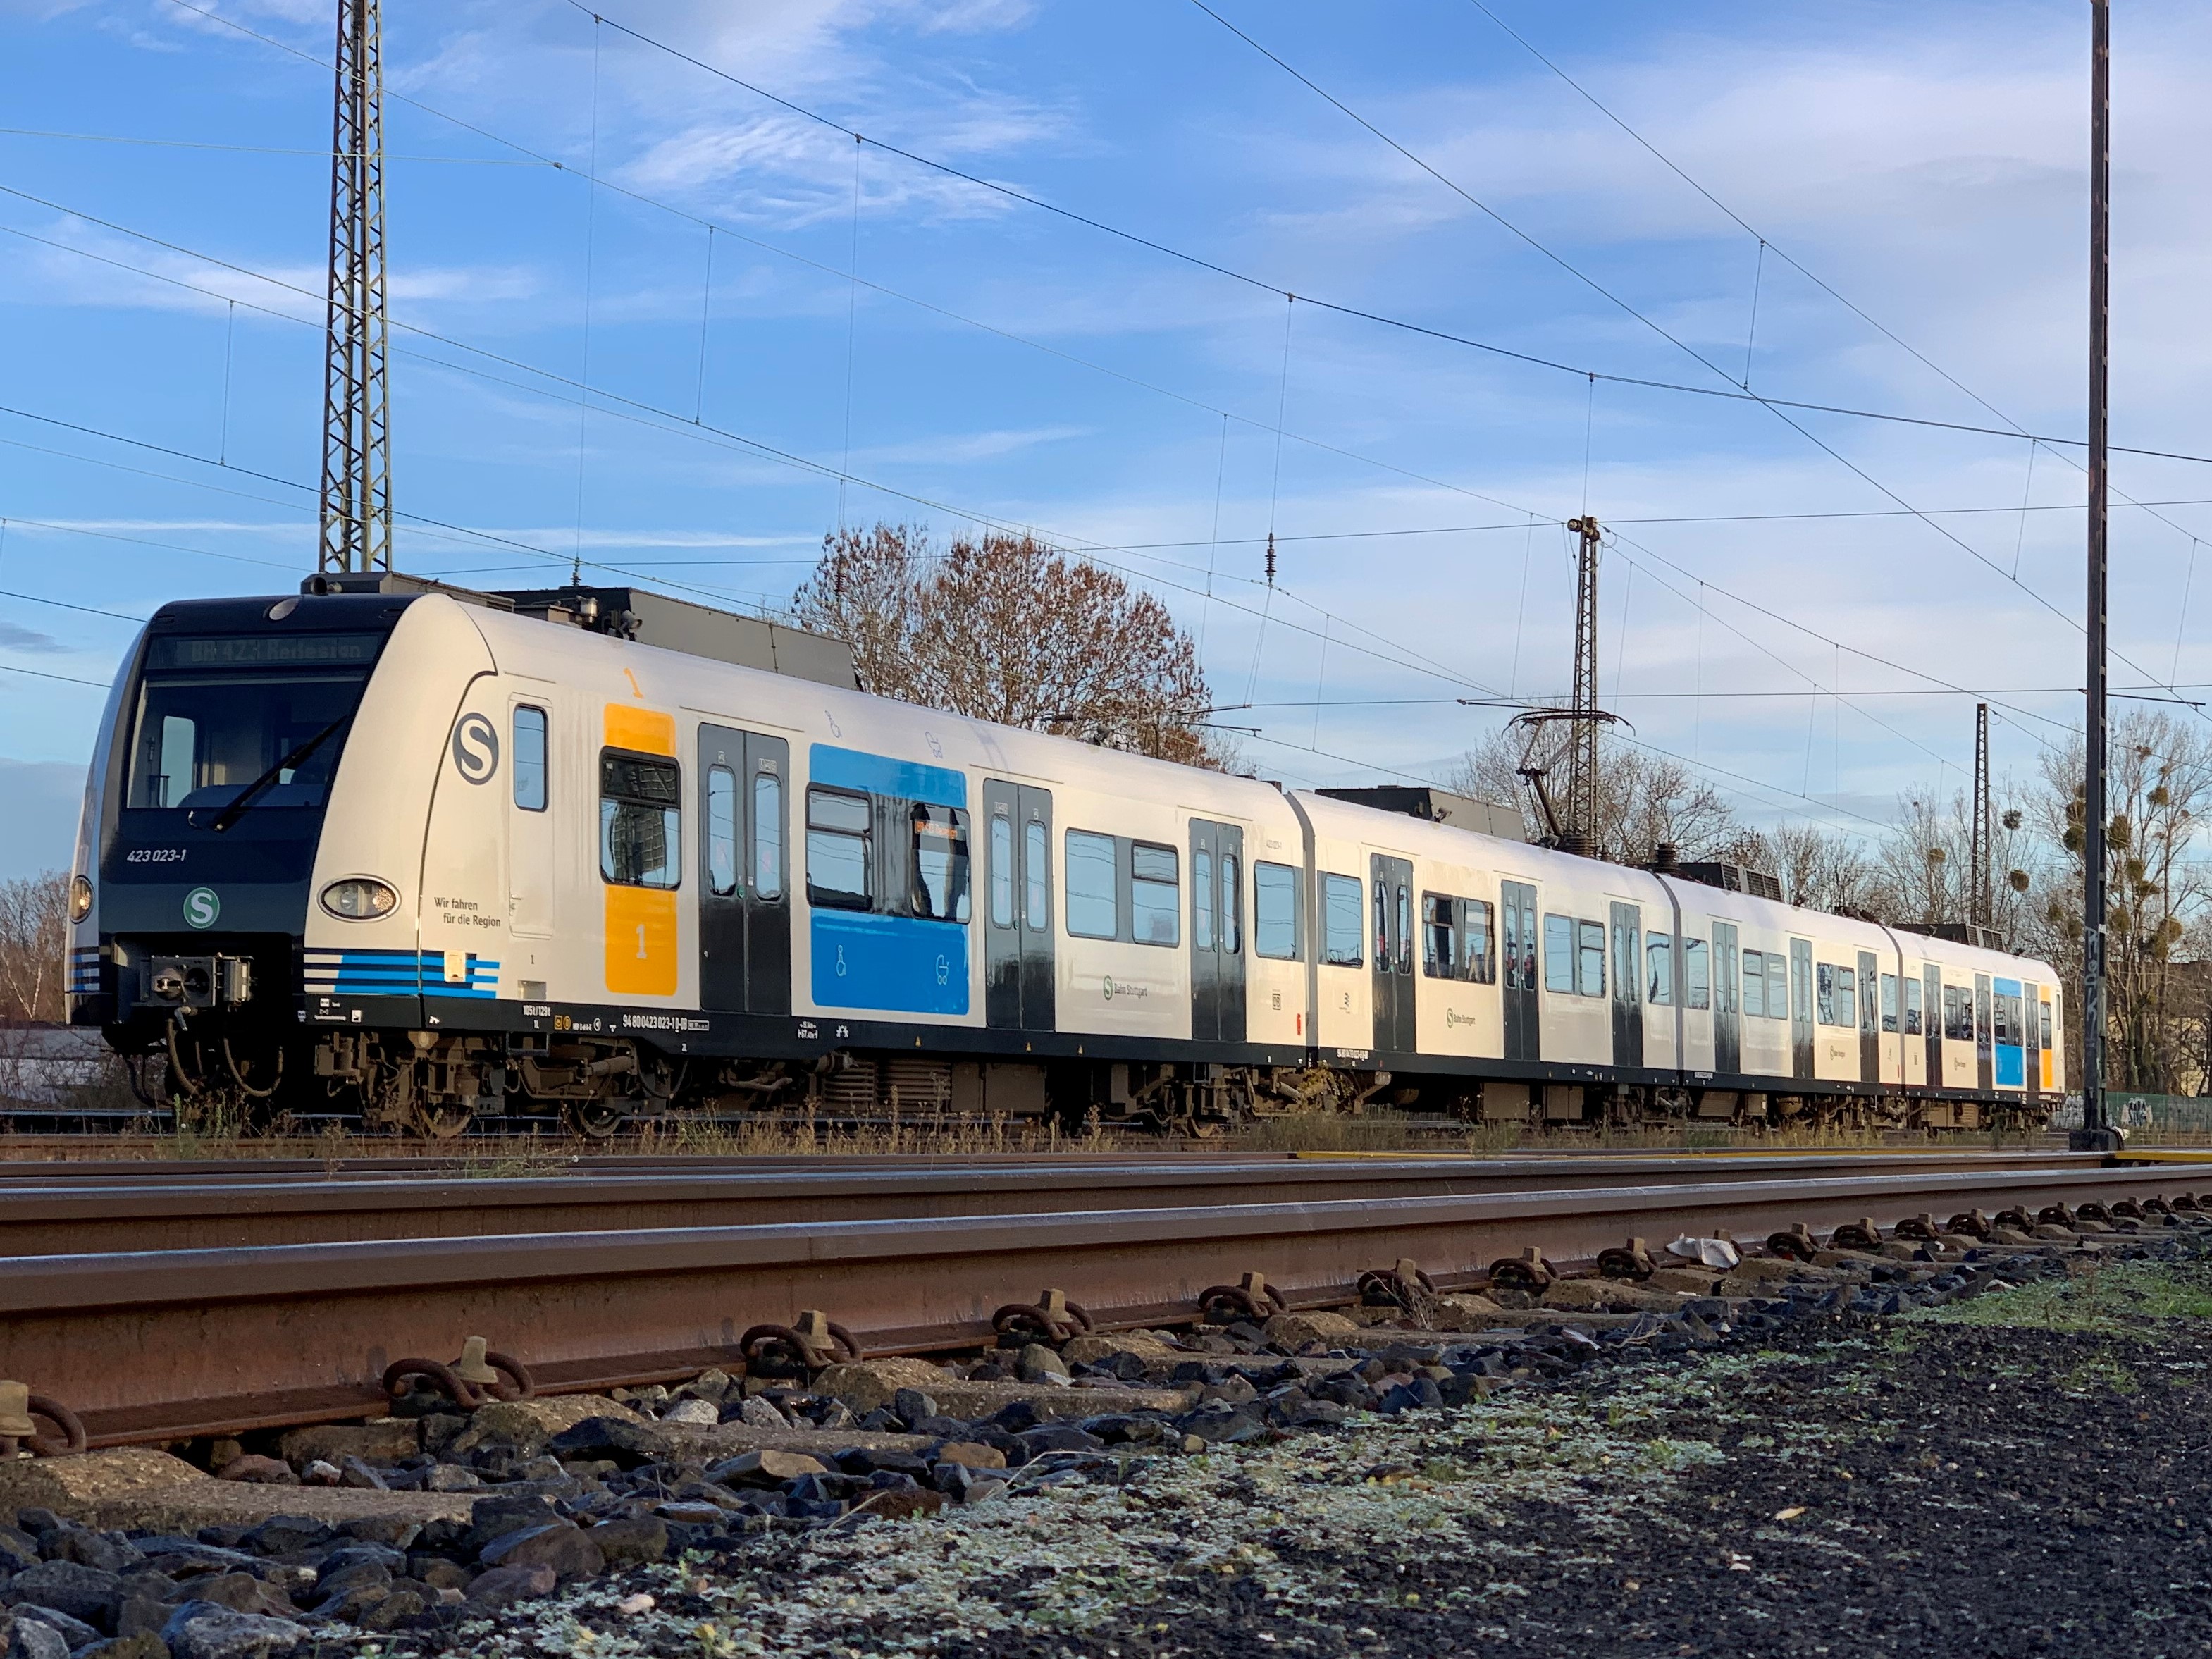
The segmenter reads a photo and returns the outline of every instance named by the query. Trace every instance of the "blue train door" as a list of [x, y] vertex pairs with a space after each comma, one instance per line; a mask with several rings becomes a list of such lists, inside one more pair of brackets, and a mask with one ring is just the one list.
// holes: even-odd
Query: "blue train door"
[[702, 723], [699, 731], [699, 786], [701, 792], [700, 915], [701, 1006], [708, 1010], [785, 1016], [791, 1010], [791, 927], [788, 886], [788, 744], [784, 738]]
[[2021, 981], [2001, 979], [1993, 981], [1994, 1002], [1994, 1081], [1997, 1086], [2023, 1087], [2027, 1082], [2025, 1057], [2024, 1012]]
[[1052, 1031], [1056, 1023], [1051, 869], [1052, 799], [1047, 789], [988, 779], [984, 784], [986, 896], [984, 914], [987, 1024], [993, 1029]]

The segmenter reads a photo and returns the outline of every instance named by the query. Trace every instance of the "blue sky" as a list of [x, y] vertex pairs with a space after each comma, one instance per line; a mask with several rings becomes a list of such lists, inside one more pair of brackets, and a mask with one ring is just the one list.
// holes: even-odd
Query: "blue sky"
[[[1972, 757], [1972, 700], [1934, 682], [1998, 694], [1997, 765], [2026, 773], [2070, 720], [2080, 674], [2080, 452], [1591, 380], [1347, 313], [1356, 311], [1616, 376], [1763, 394], [2066, 436], [2082, 428], [2086, 7], [1940, 3], [1822, 8], [1412, 0], [1362, 8], [1213, 0], [1221, 15], [1447, 178], [1439, 183], [1188, 0], [1105, 8], [1003, 0], [611, 3], [386, 3], [395, 483], [404, 568], [495, 586], [563, 574], [568, 558], [728, 603], [779, 602], [838, 518], [1024, 525], [1154, 585], [1200, 636], [1216, 695], [1263, 775], [1321, 784], [1441, 775], [1500, 713], [1430, 700], [1565, 690], [1572, 573], [1560, 521], [1588, 508], [1620, 530], [1604, 567], [1602, 690], [1650, 744], [1696, 762], [1756, 820], [1793, 812], [1872, 834], [1903, 792], [1957, 787]], [[0, 876], [64, 861], [100, 690], [137, 617], [176, 597], [290, 590], [313, 563], [329, 118], [329, 7], [319, 0], [0, 0]], [[2157, 3], [2124, 9], [2116, 52], [2115, 441], [2212, 454], [2202, 309], [2212, 16]], [[2117, 681], [2212, 681], [2212, 568], [2194, 571], [2212, 480], [2203, 465], [2121, 457], [2116, 487], [2156, 507], [2115, 514]], [[1241, 281], [886, 153], [642, 42], [617, 23], [866, 135], [1257, 280]], [[1530, 46], [1575, 78], [1710, 198], [1554, 74]], [[1267, 532], [1279, 538], [1279, 587], [1260, 580]]]

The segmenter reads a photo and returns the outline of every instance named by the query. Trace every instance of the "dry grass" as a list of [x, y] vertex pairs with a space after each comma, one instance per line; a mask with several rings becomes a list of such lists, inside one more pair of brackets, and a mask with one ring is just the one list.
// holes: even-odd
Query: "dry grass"
[[334, 1125], [313, 1132], [248, 1133], [217, 1117], [165, 1132], [104, 1135], [0, 1135], [0, 1160], [309, 1161], [331, 1168], [358, 1161], [416, 1162], [469, 1175], [513, 1176], [568, 1168], [579, 1159], [617, 1156], [670, 1158], [1042, 1158], [1171, 1152], [1203, 1156], [1296, 1153], [1556, 1154], [1598, 1152], [1786, 1152], [2039, 1148], [2049, 1144], [2039, 1134], [1970, 1133], [1935, 1135], [1854, 1130], [1755, 1130], [1693, 1125], [1626, 1129], [1444, 1122], [1385, 1111], [1352, 1116], [1313, 1114], [1267, 1119], [1236, 1133], [1194, 1140], [1103, 1128], [1071, 1136], [1054, 1125], [1006, 1120], [918, 1120], [856, 1127], [781, 1117], [738, 1122], [662, 1121], [607, 1140], [564, 1133], [486, 1133], [437, 1142], [360, 1133]]

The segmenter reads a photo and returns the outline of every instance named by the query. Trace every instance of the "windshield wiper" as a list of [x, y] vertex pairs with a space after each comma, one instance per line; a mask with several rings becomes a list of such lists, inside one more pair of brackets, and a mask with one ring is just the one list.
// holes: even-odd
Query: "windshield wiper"
[[353, 717], [349, 712], [292, 750], [249, 784], [215, 819], [210, 828], [214, 833], [224, 833], [283, 773], [295, 769]]

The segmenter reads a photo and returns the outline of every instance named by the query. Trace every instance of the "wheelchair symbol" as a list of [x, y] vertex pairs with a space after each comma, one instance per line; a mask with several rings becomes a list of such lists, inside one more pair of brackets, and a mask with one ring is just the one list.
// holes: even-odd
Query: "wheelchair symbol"
[[949, 983], [949, 960], [941, 954], [935, 961], [936, 983], [941, 987]]

